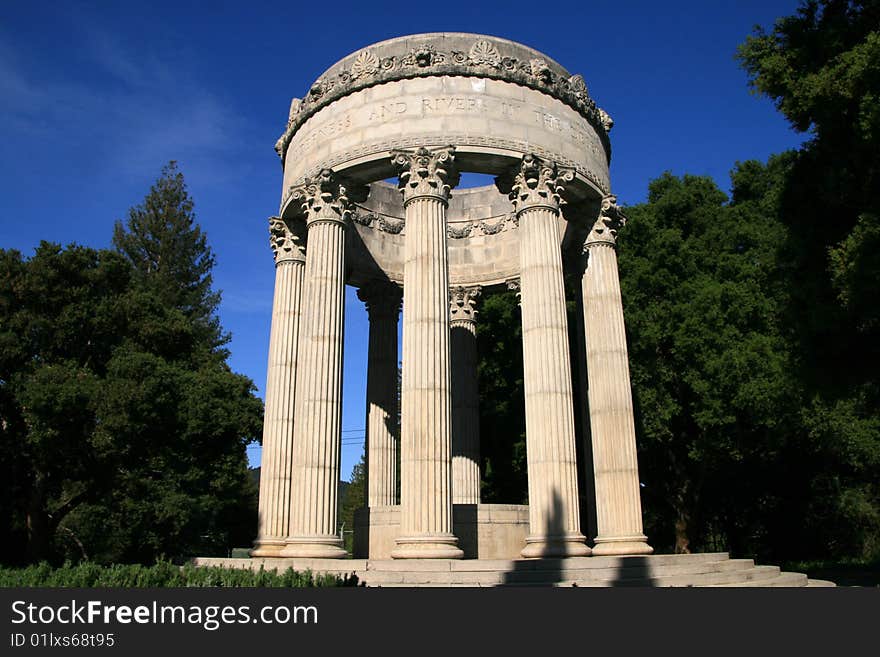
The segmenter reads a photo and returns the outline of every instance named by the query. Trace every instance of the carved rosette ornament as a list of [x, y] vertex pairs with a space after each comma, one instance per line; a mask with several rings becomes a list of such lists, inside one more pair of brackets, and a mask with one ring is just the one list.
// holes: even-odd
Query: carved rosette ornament
[[574, 170], [559, 168], [554, 162], [545, 160], [533, 154], [526, 154], [519, 165], [505, 176], [496, 177], [496, 184], [501, 191], [508, 194], [517, 215], [529, 208], [545, 207], [557, 212], [565, 202], [563, 196], [565, 184], [574, 180]]
[[277, 217], [269, 217], [270, 244], [276, 264], [287, 261], [305, 261], [305, 237], [300, 229], [301, 224], [290, 224], [286, 221]]
[[336, 221], [346, 224], [351, 217], [355, 203], [364, 201], [370, 191], [367, 186], [353, 184], [339, 176], [329, 169], [324, 169], [314, 178], [308, 179], [302, 185], [291, 188], [291, 197], [300, 207], [308, 224], [318, 221]]
[[448, 200], [451, 189], [458, 184], [460, 176], [454, 162], [455, 147], [449, 146], [443, 148], [432, 150], [421, 147], [414, 151], [392, 151], [392, 163], [398, 170], [399, 188], [403, 196], [405, 206], [411, 201], [420, 197], [432, 197], [441, 199], [445, 204]]
[[616, 195], [608, 195], [602, 199], [600, 214], [584, 244], [584, 251], [593, 246], [602, 246], [615, 247], [618, 230], [626, 224], [626, 218], [617, 203]]
[[461, 286], [457, 286], [450, 289], [450, 322], [462, 322], [462, 321], [475, 322], [477, 313], [475, 308], [477, 300], [481, 294], [482, 290], [482, 286], [473, 286], [469, 287]]
[[350, 71], [352, 80], [356, 80], [362, 77], [375, 75], [380, 69], [380, 61], [378, 57], [367, 49], [360, 52], [353, 63]]

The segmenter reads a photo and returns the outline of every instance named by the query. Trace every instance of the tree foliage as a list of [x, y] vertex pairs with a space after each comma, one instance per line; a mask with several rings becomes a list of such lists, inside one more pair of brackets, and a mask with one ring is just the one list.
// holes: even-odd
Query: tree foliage
[[718, 534], [742, 545], [757, 531], [766, 506], [768, 467], [782, 448], [797, 418], [797, 389], [788, 374], [792, 364], [779, 323], [775, 280], [776, 253], [785, 230], [765, 214], [760, 203], [748, 198], [770, 175], [752, 162], [734, 173], [734, 195], [741, 200], [732, 206], [710, 178], [666, 174], [650, 184], [648, 203], [628, 208], [629, 224], [620, 236], [620, 267], [630, 346], [632, 379], [639, 420], [640, 469], [654, 542], [677, 550], [706, 549], [710, 540]]
[[150, 561], [161, 555], [176, 557], [202, 552], [224, 553], [235, 542], [247, 542], [255, 524], [255, 492], [247, 477], [245, 445], [259, 435], [262, 409], [250, 379], [231, 372], [217, 343], [218, 332], [205, 330], [213, 321], [216, 295], [209, 290], [211, 257], [198, 249], [174, 250], [164, 242], [205, 244], [203, 234], [182, 217], [172, 217], [174, 207], [191, 218], [191, 201], [181, 202], [182, 176], [167, 169], [142, 207], [165, 207], [165, 227], [153, 234], [151, 226], [140, 226], [137, 238], [117, 229], [119, 244], [137, 241], [154, 244], [157, 252], [189, 261], [174, 264], [180, 290], [194, 290], [189, 272], [198, 270], [208, 285], [196, 295], [173, 297], [174, 275], [140, 268], [128, 253], [42, 243], [28, 260], [16, 251], [0, 250], [0, 466], [8, 482], [2, 498], [5, 560], [24, 553], [31, 560], [71, 557], [103, 560]]
[[142, 204], [131, 208], [126, 222], [117, 221], [114, 228], [113, 243], [116, 249], [130, 261], [140, 282], [151, 289], [162, 303], [183, 313], [198, 331], [206, 346], [215, 349], [228, 342], [229, 336], [223, 333], [216, 315], [221, 295], [212, 288], [212, 271], [216, 260], [205, 234], [195, 220], [194, 203], [188, 192], [183, 175], [173, 160], [163, 168], [161, 177], [153, 186]]
[[880, 382], [876, 365], [880, 358], [880, 331], [876, 280], [880, 280], [880, 260], [878, 256], [880, 196], [880, 3], [873, 1], [812, 0], [803, 3], [795, 15], [778, 20], [770, 33], [759, 30], [740, 47], [739, 56], [756, 92], [769, 96], [797, 130], [811, 133], [809, 140], [791, 156], [792, 165], [781, 187], [777, 216], [789, 233], [778, 260], [787, 293], [783, 315], [797, 363], [796, 376], [803, 387], [802, 420], [799, 450], [792, 455], [802, 472], [811, 472], [807, 489], [791, 501], [798, 514], [815, 522], [792, 524], [787, 534], [818, 552], [871, 555], [880, 550], [880, 495], [877, 484], [880, 459]]

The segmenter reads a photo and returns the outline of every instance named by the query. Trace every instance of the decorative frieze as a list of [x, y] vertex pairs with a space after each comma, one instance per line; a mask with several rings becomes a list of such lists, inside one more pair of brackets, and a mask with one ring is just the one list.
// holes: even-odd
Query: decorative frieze
[[344, 95], [374, 85], [395, 80], [436, 75], [454, 75], [475, 76], [506, 80], [548, 93], [575, 109], [591, 122], [599, 131], [608, 150], [607, 133], [613, 124], [608, 114], [599, 108], [590, 96], [583, 78], [580, 74], [569, 75], [557, 65], [540, 58], [526, 57], [520, 49], [505, 55], [508, 45], [483, 38], [475, 41], [467, 51], [452, 49], [446, 52], [429, 43], [385, 55], [393, 47], [364, 49], [355, 56], [348, 67], [335, 70], [316, 80], [302, 100], [294, 99], [286, 129], [276, 144], [276, 151], [283, 160], [292, 135], [316, 111]]
[[396, 219], [383, 215], [360, 209], [356, 209], [351, 216], [352, 221], [361, 225], [369, 227], [372, 226], [382, 232], [393, 234], [400, 234], [403, 230], [405, 226], [405, 221], [401, 219]]

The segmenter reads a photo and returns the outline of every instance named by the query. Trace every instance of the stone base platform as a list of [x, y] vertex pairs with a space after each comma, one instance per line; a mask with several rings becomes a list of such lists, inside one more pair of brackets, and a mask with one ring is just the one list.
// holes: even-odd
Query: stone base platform
[[[519, 558], [529, 531], [529, 509], [527, 505], [500, 504], [453, 504], [453, 532], [458, 540], [458, 547], [463, 550], [465, 559], [511, 560]], [[355, 512], [354, 525], [353, 557], [363, 559], [384, 560], [389, 559], [396, 544], [395, 540], [400, 534], [400, 505], [363, 508]]]
[[751, 559], [730, 559], [728, 553], [706, 553], [686, 555], [660, 555], [617, 557], [579, 557], [563, 559], [463, 560], [284, 559], [270, 558], [237, 559], [200, 557], [193, 560], [196, 566], [218, 566], [257, 569], [288, 569], [356, 576], [361, 584], [370, 587], [481, 587], [514, 586], [604, 587], [615, 586], [654, 587], [805, 587], [836, 586], [832, 582], [808, 579], [805, 574], [782, 572], [775, 566], [756, 565]]

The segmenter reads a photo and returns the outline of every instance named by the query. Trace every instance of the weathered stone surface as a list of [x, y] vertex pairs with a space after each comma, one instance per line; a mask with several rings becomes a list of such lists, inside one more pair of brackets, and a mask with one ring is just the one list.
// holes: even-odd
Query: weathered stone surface
[[598, 534], [595, 539], [594, 554], [648, 554], [653, 551], [643, 533], [634, 421], [625, 330], [615, 248], [617, 230], [626, 222], [613, 196], [603, 200], [599, 217], [585, 243], [586, 262], [582, 280], [582, 288], [592, 445], [592, 455], [594, 466]]
[[398, 414], [397, 381], [398, 374], [397, 363], [398, 348], [397, 327], [402, 299], [400, 286], [386, 281], [374, 281], [358, 290], [358, 296], [366, 305], [370, 322], [368, 350], [366, 440], [367, 468], [367, 507], [374, 507], [396, 504], [397, 476], [397, 424]]
[[391, 556], [395, 558], [460, 558], [463, 554], [452, 531], [450, 375], [447, 237], [446, 210], [450, 187], [458, 181], [452, 148], [432, 150], [420, 149], [410, 152], [394, 151], [392, 158], [400, 173], [400, 187], [403, 195], [408, 229], [405, 246], [406, 259], [404, 277], [401, 460], [401, 532]]
[[276, 269], [265, 406], [263, 441], [263, 454], [260, 483], [258, 536], [251, 554], [256, 557], [278, 556], [283, 549], [289, 529], [292, 456], [293, 413], [299, 328], [302, 311], [301, 304], [305, 257], [301, 227], [273, 217], [270, 221], [271, 246], [275, 255]]
[[[441, 33], [402, 37], [363, 48], [340, 61], [290, 103], [286, 129], [276, 145], [284, 166], [280, 212], [270, 225], [277, 268], [267, 392], [259, 534], [253, 554], [304, 559], [342, 556], [338, 509], [344, 285], [355, 285], [370, 314], [367, 399], [367, 494], [355, 528], [356, 554], [407, 560], [504, 557], [570, 558], [591, 554], [579, 525], [579, 502], [599, 509], [595, 554], [641, 554], [651, 551], [642, 532], [632, 413], [614, 245], [623, 218], [610, 194], [609, 174], [611, 117], [591, 100], [584, 79], [530, 48], [501, 39], [471, 34]], [[517, 291], [522, 311], [529, 507], [480, 504], [480, 462], [475, 300], [481, 289], [506, 287]], [[589, 396], [593, 485], [578, 492], [573, 406], [588, 400], [573, 398], [563, 268], [579, 260], [584, 243], [591, 256], [581, 283], [583, 321], [577, 371]], [[399, 445], [397, 435], [397, 323], [403, 286], [403, 348]], [[494, 186], [456, 190], [462, 170], [496, 176]], [[392, 583], [431, 583], [412, 573]], [[475, 574], [448, 584], [489, 583]], [[396, 498], [397, 456], [400, 460], [400, 504]], [[411, 572], [405, 564], [388, 572]]]

